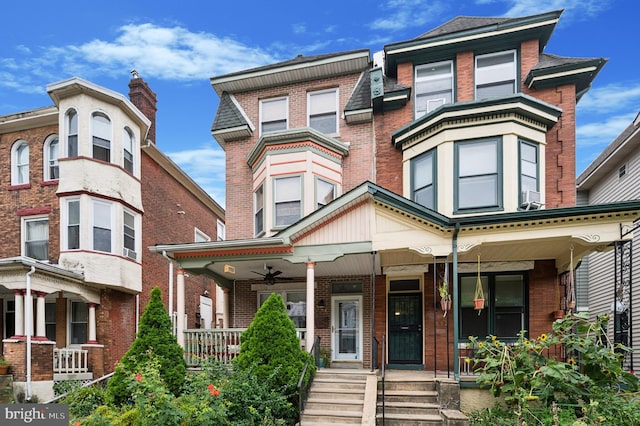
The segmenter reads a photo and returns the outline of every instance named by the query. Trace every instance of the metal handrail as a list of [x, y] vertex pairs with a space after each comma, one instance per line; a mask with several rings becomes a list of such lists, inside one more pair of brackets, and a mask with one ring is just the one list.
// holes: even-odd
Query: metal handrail
[[[298, 413], [298, 424], [300, 424], [302, 414], [304, 407], [304, 403], [306, 399], [308, 389], [309, 389], [313, 381], [313, 375], [305, 387], [303, 389], [304, 378], [308, 369], [309, 365], [309, 359], [305, 364], [300, 377], [297, 385], [298, 401], [299, 408]], [[310, 351], [313, 356], [315, 365], [318, 366], [320, 357], [320, 336], [316, 336], [315, 340]]]
[[382, 336], [382, 349], [381, 356], [382, 360], [381, 367], [381, 372], [382, 392], [381, 399], [382, 399], [381, 403], [382, 409], [382, 426], [386, 425], [385, 424], [385, 382], [386, 360], [386, 338], [384, 334]]
[[81, 386], [70, 391], [64, 393], [47, 401], [43, 402], [43, 404], [57, 403], [60, 400], [79, 389], [91, 386], [93, 385], [107, 380], [113, 376], [115, 372], [111, 372], [111, 373], [89, 382]]

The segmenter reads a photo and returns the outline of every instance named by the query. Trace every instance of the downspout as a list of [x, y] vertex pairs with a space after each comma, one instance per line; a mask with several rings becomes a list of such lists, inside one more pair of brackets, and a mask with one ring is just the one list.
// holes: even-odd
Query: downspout
[[376, 367], [378, 367], [374, 365], [374, 358], [378, 359], [377, 358], [377, 353], [376, 353], [374, 357], [374, 350], [377, 352], [377, 346], [375, 348], [373, 343], [375, 339], [375, 296], [376, 274], [376, 251], [372, 251], [372, 260], [371, 283], [371, 293], [372, 297], [371, 304], [371, 317], [370, 321], [371, 335], [371, 353], [370, 357], [371, 361], [371, 371], [373, 372]]
[[459, 344], [458, 340], [459, 332], [459, 299], [458, 292], [459, 294], [458, 271], [458, 259], [457, 244], [458, 234], [460, 230], [460, 223], [456, 221], [452, 242], [452, 257], [453, 277], [452, 281], [453, 293], [453, 312], [454, 344], [454, 379], [459, 382]]
[[168, 301], [168, 311], [172, 321], [172, 331], [173, 329], [173, 317], [174, 319], [173, 310], [173, 291], [174, 281], [173, 283], [174, 277], [174, 265], [172, 259], [169, 258], [166, 253], [166, 250], [163, 249], [162, 256], [169, 261], [169, 278]]
[[26, 275], [26, 294], [28, 297], [28, 303], [25, 304], [25, 325], [27, 329], [26, 342], [26, 373], [27, 391], [26, 400], [30, 401], [32, 397], [32, 393], [31, 372], [32, 368], [31, 357], [31, 337], [33, 325], [32, 322], [32, 308], [33, 310], [31, 295], [31, 276], [35, 271], [35, 266], [32, 265], [30, 271]]

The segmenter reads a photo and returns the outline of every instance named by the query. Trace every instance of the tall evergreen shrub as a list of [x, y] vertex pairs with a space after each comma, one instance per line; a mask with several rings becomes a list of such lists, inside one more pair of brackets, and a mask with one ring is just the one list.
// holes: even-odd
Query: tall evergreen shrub
[[[270, 382], [276, 391], [293, 398], [300, 377], [305, 364], [309, 360], [309, 366], [305, 379], [305, 383], [315, 371], [315, 366], [312, 356], [301, 348], [294, 323], [287, 314], [283, 299], [279, 294], [273, 293], [266, 301], [258, 311], [249, 327], [242, 333], [240, 352], [235, 361], [235, 368], [241, 371], [251, 370], [261, 382]], [[273, 373], [277, 370], [275, 381]]]
[[186, 374], [186, 364], [184, 360], [184, 352], [171, 332], [171, 320], [162, 302], [160, 289], [156, 286], [151, 292], [151, 298], [145, 309], [140, 321], [138, 334], [132, 345], [117, 365], [114, 375], [109, 381], [107, 390], [109, 398], [115, 404], [120, 405], [129, 400], [130, 396], [127, 387], [127, 375], [133, 375], [141, 370], [141, 364], [148, 363], [151, 356], [158, 359], [160, 366], [160, 375], [168, 390], [177, 397], [181, 393]]

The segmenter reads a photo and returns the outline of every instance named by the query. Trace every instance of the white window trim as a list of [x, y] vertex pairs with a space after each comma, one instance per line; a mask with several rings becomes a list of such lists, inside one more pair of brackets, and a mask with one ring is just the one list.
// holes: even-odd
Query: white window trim
[[[319, 201], [318, 196], [319, 196], [318, 189], [318, 185], [319, 181], [332, 185], [334, 190], [333, 199], [329, 203], [338, 198], [339, 197], [338, 193], [338, 189], [339, 185], [335, 182], [328, 179], [317, 176], [315, 178], [314, 190], [315, 194], [314, 199], [315, 204], [314, 205], [314, 210], [319, 209], [318, 205]], [[328, 203], [322, 205], [324, 206]]]
[[259, 100], [259, 134], [262, 135], [264, 134], [263, 127], [263, 108], [265, 104], [272, 102], [284, 100], [285, 102], [285, 118], [284, 116], [285, 124], [285, 130], [289, 129], [289, 100], [288, 96], [280, 96], [282, 97], [277, 97]]
[[[254, 206], [253, 213], [253, 218], [254, 236], [260, 236], [266, 232], [265, 227], [266, 220], [265, 211], [266, 196], [265, 191], [265, 183], [263, 182], [253, 191], [253, 202]], [[258, 231], [256, 228], [256, 216], [260, 210], [261, 211], [262, 219], [262, 230]], [[260, 189], [262, 192], [262, 205], [260, 206], [257, 205], [257, 193]]]
[[[123, 256], [129, 259], [139, 262], [141, 261], [141, 252], [140, 248], [141, 244], [140, 239], [140, 215], [133, 211], [128, 209], [124, 208], [122, 212], [122, 252]], [[134, 233], [134, 246], [133, 253], [131, 253], [131, 249], [126, 248], [124, 244], [125, 235], [124, 230], [125, 225], [124, 218], [125, 214], [129, 214], [133, 217], [134, 225], [133, 231]]]
[[[284, 175], [274, 176], [272, 179], [273, 196], [271, 205], [272, 207], [272, 211], [273, 229], [283, 229], [287, 227], [301, 219], [304, 215], [304, 174], [293, 174], [291, 175]], [[293, 177], [299, 177], [300, 195], [299, 199], [289, 199], [280, 201], [280, 203], [295, 201], [299, 200], [300, 204], [300, 216], [295, 221], [290, 224], [284, 225], [276, 225], [277, 218], [276, 203], [277, 205], [276, 197], [277, 199], [276, 182], [279, 179], [295, 178]], [[263, 195], [263, 201], [264, 199], [264, 193]]]
[[[48, 227], [50, 224], [49, 215], [34, 215], [32, 216], [25, 216], [21, 218], [21, 255], [26, 257], [26, 248], [27, 224], [29, 222], [37, 222], [46, 220]], [[49, 231], [48, 234], [48, 244], [49, 246], [47, 250], [48, 255], [50, 250], [50, 240], [51, 236]], [[48, 262], [48, 259], [42, 259], [38, 261], [44, 262]]]
[[95, 144], [93, 139], [96, 137], [95, 130], [95, 123], [94, 121], [97, 116], [101, 116], [107, 119], [109, 123], [109, 138], [107, 141], [109, 145], [109, 163], [114, 163], [114, 139], [113, 130], [114, 126], [111, 117], [104, 111], [97, 110], [91, 113], [91, 158], [100, 161], [105, 161], [96, 158], [93, 151]]
[[335, 93], [335, 116], [336, 116], [334, 132], [327, 133], [330, 135], [339, 135], [340, 124], [339, 105], [340, 96], [339, 95], [339, 90], [336, 86], [336, 88], [327, 89], [309, 92], [307, 94], [307, 114], [306, 112], [307, 120], [307, 127], [311, 127], [310, 123], [311, 119], [311, 113], [310, 115], [311, 107], [311, 98], [313, 95], [327, 93]]
[[[504, 55], [508, 53], [512, 53], [513, 63], [513, 71], [514, 93], [518, 93], [519, 92], [517, 71], [518, 73], [517, 53], [515, 49], [511, 50], [508, 50], [479, 55], [475, 56], [474, 61], [474, 99], [478, 99], [478, 67], [478, 59], [496, 56]], [[506, 81], [508, 80], [491, 80], [494, 82]]]
[[[18, 139], [12, 146], [11, 151], [11, 185], [26, 185], [30, 184], [30, 148], [28, 142], [22, 139]], [[18, 164], [18, 150], [25, 145], [27, 152], [27, 160], [26, 164]], [[22, 166], [26, 166], [27, 170], [27, 175], [26, 182], [21, 182], [19, 179], [19, 168]]]
[[[415, 83], [416, 89], [419, 82], [427, 82], [434, 79], [434, 77], [418, 77], [418, 71], [422, 68], [438, 66], [448, 64], [450, 69], [451, 91], [451, 96], [452, 102], [454, 101], [455, 89], [454, 78], [453, 61], [449, 60], [426, 64], [422, 64], [415, 67], [414, 76]], [[433, 102], [440, 99], [443, 101], [441, 105], [446, 104], [446, 98], [440, 98], [427, 101], [427, 106], [425, 112], [418, 115], [417, 106], [417, 98], [420, 93], [416, 90], [414, 90], [413, 101], [414, 99], [414, 115], [416, 119], [424, 115], [428, 114], [431, 110], [429, 107], [429, 102]]]
[[217, 233], [216, 231], [217, 237], [217, 241], [224, 241], [226, 238], [226, 227], [224, 222], [223, 222], [219, 219], [217, 219]]
[[[115, 236], [116, 232], [114, 232], [115, 227], [114, 220], [114, 204], [100, 199], [93, 198], [91, 202], [91, 230], [90, 235], [91, 241], [90, 246], [92, 251], [103, 253], [114, 253], [115, 241]], [[100, 204], [104, 205], [109, 206], [110, 210], [110, 251], [106, 252], [99, 250], [95, 249], [94, 233], [95, 223], [95, 208], [96, 204]]]
[[[89, 326], [90, 328], [89, 319], [89, 315], [88, 311], [89, 307], [89, 303], [82, 300], [68, 300], [67, 309], [67, 329], [68, 343], [68, 347], [75, 348], [80, 347], [88, 342], [89, 338]], [[85, 337], [85, 342], [81, 343], [71, 343], [72, 337], [72, 327], [73, 303], [84, 303], [87, 308], [87, 323], [86, 321], [87, 329], [86, 327], [87, 334]]]
[[[71, 197], [69, 198], [65, 198], [61, 203], [61, 224], [63, 229], [61, 233], [61, 246], [64, 247], [64, 250], [80, 250], [82, 247], [82, 205], [80, 197]], [[79, 221], [78, 225], [79, 237], [79, 247], [74, 249], [69, 248], [68, 234], [69, 222], [69, 202], [79, 202]]]
[[[65, 114], [65, 131], [64, 146], [62, 151], [59, 152], [64, 152], [66, 157], [70, 157], [69, 146], [69, 138], [73, 136], [77, 137], [75, 142], [77, 154], [76, 155], [80, 155], [79, 127], [79, 117], [78, 110], [74, 108], [69, 108]], [[76, 126], [75, 133], [71, 133], [70, 126], [70, 116], [72, 113], [75, 114], [76, 120]]]
[[129, 152], [126, 146], [125, 142], [125, 138], [128, 134], [131, 140], [131, 152], [130, 152], [132, 159], [132, 169], [130, 173], [137, 177], [137, 167], [136, 162], [137, 158], [136, 154], [137, 150], [137, 141], [134, 133], [130, 127], [126, 126], [123, 129], [122, 152], [122, 166], [124, 170], [126, 170], [125, 163], [126, 153]]
[[197, 227], [194, 227], [194, 242], [206, 242], [211, 241], [211, 237]]
[[[55, 159], [55, 166], [59, 167], [59, 162], [61, 145], [59, 138], [57, 134], [53, 134], [48, 136], [43, 145], [43, 177], [44, 181], [58, 180], [60, 178], [52, 178], [50, 171], [50, 164], [51, 160], [50, 155], [50, 147], [53, 142], [57, 140], [58, 150], [58, 158]], [[59, 168], [58, 169], [58, 176], [59, 174]]]

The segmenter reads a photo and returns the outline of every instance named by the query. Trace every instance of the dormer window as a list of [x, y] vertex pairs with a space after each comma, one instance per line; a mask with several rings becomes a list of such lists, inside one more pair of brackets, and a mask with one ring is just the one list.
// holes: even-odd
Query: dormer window
[[260, 101], [260, 133], [263, 134], [269, 132], [285, 130], [288, 128], [288, 100], [285, 96], [280, 98], [268, 99]]
[[338, 93], [337, 89], [331, 89], [315, 92], [308, 93], [308, 126], [324, 134], [338, 134]]
[[93, 158], [99, 160], [107, 162], [111, 162], [111, 123], [108, 117], [101, 113], [94, 113], [92, 117], [93, 145]]
[[501, 52], [477, 56], [475, 62], [476, 67], [475, 71], [476, 99], [477, 100], [507, 96], [516, 93], [516, 53], [514, 49], [510, 51]]
[[420, 65], [415, 68], [415, 117], [416, 119], [442, 105], [453, 102], [453, 63], [449, 61]]

